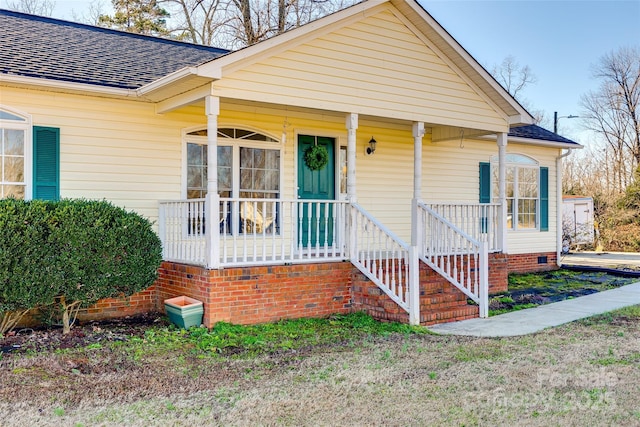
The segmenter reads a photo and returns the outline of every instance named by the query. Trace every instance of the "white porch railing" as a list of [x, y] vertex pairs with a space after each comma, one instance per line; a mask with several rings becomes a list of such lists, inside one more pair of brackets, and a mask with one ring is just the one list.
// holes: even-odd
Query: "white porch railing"
[[480, 309], [480, 317], [488, 317], [488, 242], [475, 239], [450, 222], [432, 208], [423, 203], [418, 202], [418, 215], [421, 226], [424, 232], [420, 237], [420, 259], [458, 288], [479, 305]]
[[350, 237], [351, 261], [358, 269], [381, 289], [402, 308], [410, 314], [411, 324], [419, 323], [419, 286], [417, 276], [417, 255], [412, 263], [413, 252], [409, 246], [387, 229], [359, 206], [354, 204], [351, 208], [351, 233]]
[[163, 259], [168, 261], [207, 266], [207, 258], [205, 228], [205, 199], [191, 199], [176, 201], [161, 201], [159, 207], [159, 233], [163, 246]]
[[[223, 267], [335, 261], [348, 259], [345, 240], [346, 232], [346, 210], [347, 202], [330, 200], [280, 200], [272, 199], [220, 198], [219, 210], [210, 214], [214, 220], [206, 221], [205, 199], [160, 202], [159, 231], [163, 246], [163, 256], [165, 260], [214, 267]], [[209, 223], [215, 223], [219, 230], [219, 260], [208, 259], [206, 240], [206, 229]]]
[[500, 203], [428, 203], [427, 201], [426, 205], [456, 227], [461, 230], [467, 235], [478, 241], [487, 243], [489, 252], [501, 252], [502, 249], [499, 237], [499, 225]]
[[[486, 224], [495, 224], [498, 210], [495, 204], [484, 208], [471, 208], [471, 205], [458, 205], [450, 208], [452, 212], [458, 212], [453, 218], [462, 218], [459, 206], [469, 206], [471, 220], [466, 220], [468, 223], [477, 221], [480, 236], [486, 236], [486, 240], [475, 239], [443, 215], [424, 203], [418, 203], [419, 244], [415, 248], [402, 241], [358, 205], [334, 200], [275, 200], [275, 199], [220, 198], [214, 213], [205, 209], [205, 199], [160, 202], [159, 231], [163, 243], [163, 258], [168, 261], [202, 265], [211, 268], [350, 260], [366, 276], [409, 314], [411, 323], [419, 323], [419, 274], [418, 257], [480, 305], [480, 317], [488, 316], [488, 241], [498, 241], [489, 226], [483, 234], [482, 226], [486, 214]], [[217, 245], [213, 250], [207, 244], [208, 235], [214, 235], [210, 244]], [[215, 229], [206, 229], [213, 223]], [[441, 210], [445, 209], [444, 204], [438, 207]]]

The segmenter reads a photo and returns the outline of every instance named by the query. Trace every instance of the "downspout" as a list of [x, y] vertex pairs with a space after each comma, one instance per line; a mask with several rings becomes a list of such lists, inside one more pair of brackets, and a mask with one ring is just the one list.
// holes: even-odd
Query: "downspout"
[[556, 212], [556, 262], [559, 268], [561, 265], [562, 241], [563, 234], [562, 219], [562, 159], [573, 153], [569, 148], [567, 152], [556, 157], [556, 205], [557, 203]]

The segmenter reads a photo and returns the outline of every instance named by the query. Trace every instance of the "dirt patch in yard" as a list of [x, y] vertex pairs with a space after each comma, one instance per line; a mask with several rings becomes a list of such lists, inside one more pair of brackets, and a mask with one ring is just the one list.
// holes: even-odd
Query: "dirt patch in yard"
[[119, 319], [81, 323], [73, 327], [69, 334], [63, 335], [61, 327], [56, 327], [18, 328], [8, 333], [4, 337], [0, 337], [0, 354], [4, 353], [19, 352], [36, 353], [53, 350], [85, 347], [93, 345], [99, 345], [110, 342], [126, 341], [134, 337], [143, 337], [147, 329], [152, 326], [168, 326], [168, 319], [159, 313], [149, 313], [143, 315], [127, 317]]

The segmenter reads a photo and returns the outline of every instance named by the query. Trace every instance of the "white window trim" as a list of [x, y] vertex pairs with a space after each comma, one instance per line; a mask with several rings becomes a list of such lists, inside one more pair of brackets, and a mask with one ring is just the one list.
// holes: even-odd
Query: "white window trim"
[[[239, 176], [240, 166], [239, 152], [240, 147], [270, 149], [280, 151], [280, 159], [279, 196], [277, 200], [283, 199], [284, 169], [284, 146], [280, 139], [268, 133], [250, 126], [233, 124], [219, 124], [217, 128], [235, 128], [259, 133], [277, 141], [275, 142], [258, 141], [247, 139], [235, 139], [219, 136], [217, 137], [218, 146], [231, 146], [233, 151], [232, 158], [232, 171], [233, 175], [232, 184], [232, 193], [236, 198], [240, 193], [240, 180], [236, 176], [236, 172]], [[190, 132], [202, 130], [207, 130], [206, 126], [197, 126], [183, 129], [181, 156], [182, 171], [181, 176], [181, 199], [187, 200], [187, 175], [188, 171], [187, 160], [187, 143], [194, 143], [207, 146], [208, 141], [206, 136], [189, 135]]]
[[33, 156], [32, 152], [33, 140], [33, 135], [32, 116], [26, 113], [7, 106], [3, 104], [0, 104], [0, 110], [4, 111], [24, 119], [24, 122], [12, 120], [6, 120], [0, 119], [0, 128], [5, 129], [13, 129], [22, 130], [25, 132], [24, 139], [24, 169], [25, 191], [25, 200], [31, 200], [33, 196]]
[[[528, 155], [517, 153], [508, 153], [506, 158], [512, 157], [527, 159], [532, 163], [523, 163], [515, 161], [505, 161], [506, 168], [515, 167], [514, 180], [514, 193], [517, 194], [518, 178], [517, 172], [519, 168], [537, 169], [537, 193], [536, 204], [535, 227], [531, 228], [520, 228], [518, 225], [518, 219], [517, 202], [520, 198], [513, 197], [513, 207], [514, 211], [512, 221], [513, 226], [507, 229], [508, 232], [528, 233], [527, 232], [540, 232], [540, 195], [541, 191], [540, 172], [540, 162]], [[499, 168], [498, 156], [491, 156], [490, 163], [491, 172], [490, 175], [491, 197], [492, 201], [498, 197], [493, 193], [494, 185], [494, 180], [493, 167]], [[530, 200], [528, 197], [522, 200]]]

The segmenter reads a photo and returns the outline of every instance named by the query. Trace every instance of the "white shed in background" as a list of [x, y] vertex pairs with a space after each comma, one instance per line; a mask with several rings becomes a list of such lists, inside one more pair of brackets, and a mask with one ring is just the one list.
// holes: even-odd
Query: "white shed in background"
[[594, 243], [594, 213], [593, 200], [591, 197], [577, 196], [563, 196], [563, 218], [562, 222], [563, 232], [563, 246], [590, 245]]

